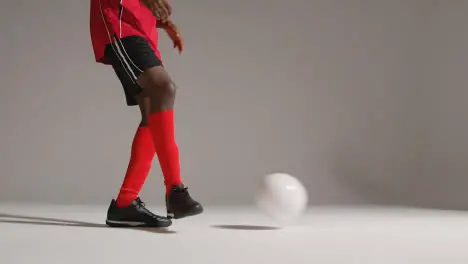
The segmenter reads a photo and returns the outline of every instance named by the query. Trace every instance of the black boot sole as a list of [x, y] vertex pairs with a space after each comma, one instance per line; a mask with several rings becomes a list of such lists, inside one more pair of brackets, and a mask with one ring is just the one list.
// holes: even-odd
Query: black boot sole
[[170, 226], [172, 225], [171, 221], [170, 223], [162, 223], [150, 224], [142, 223], [130, 222], [118, 221], [106, 220], [106, 225], [110, 227], [121, 228], [165, 228]]
[[204, 212], [204, 211], [203, 207], [199, 206], [201, 207], [194, 207], [193, 209], [186, 212], [180, 213], [173, 213], [172, 211], [168, 210], [167, 211], [167, 218], [170, 219], [181, 219], [187, 217], [198, 215]]

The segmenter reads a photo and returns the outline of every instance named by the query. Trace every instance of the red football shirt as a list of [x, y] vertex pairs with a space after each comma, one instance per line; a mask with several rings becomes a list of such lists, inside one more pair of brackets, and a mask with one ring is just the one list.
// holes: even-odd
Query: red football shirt
[[96, 61], [105, 64], [109, 64], [104, 57], [104, 50], [106, 45], [113, 42], [114, 36], [120, 38], [130, 36], [141, 36], [148, 40], [149, 43], [158, 57], [161, 58], [158, 46], [158, 31], [156, 27], [157, 20], [153, 13], [143, 4], [138, 0], [91, 0], [90, 13], [90, 27], [91, 39]]

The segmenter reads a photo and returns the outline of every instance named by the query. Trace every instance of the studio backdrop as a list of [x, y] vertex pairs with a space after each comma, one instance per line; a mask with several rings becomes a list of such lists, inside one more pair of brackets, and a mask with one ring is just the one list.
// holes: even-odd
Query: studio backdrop
[[[262, 177], [269, 172], [286, 172], [298, 177], [308, 188], [311, 205], [344, 204], [383, 204], [468, 209], [468, 73], [467, 1], [395, 0], [242, 0], [230, 1], [208, 0], [173, 0], [174, 22], [179, 26], [185, 40], [186, 50], [182, 57], [173, 49], [165, 33], [161, 33], [161, 48], [166, 67], [179, 88], [176, 103], [176, 125], [183, 177], [193, 196], [207, 205], [249, 204]], [[94, 63], [89, 33], [89, 1], [61, 0], [18, 0], [5, 2], [0, 10], [0, 169], [0, 202], [30, 202], [106, 204], [117, 194], [128, 163], [131, 142], [140, 118], [138, 108], [126, 106], [122, 89], [111, 68]], [[157, 159], [142, 195], [149, 204], [162, 204], [164, 191], [159, 165]]]

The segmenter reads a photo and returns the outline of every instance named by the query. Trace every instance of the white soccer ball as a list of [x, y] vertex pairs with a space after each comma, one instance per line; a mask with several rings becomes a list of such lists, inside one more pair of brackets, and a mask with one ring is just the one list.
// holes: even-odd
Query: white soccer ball
[[255, 199], [258, 208], [280, 224], [289, 224], [295, 220], [304, 212], [307, 207], [308, 199], [307, 191], [301, 182], [296, 178], [290, 175], [282, 173], [274, 173], [266, 176], [263, 181]]

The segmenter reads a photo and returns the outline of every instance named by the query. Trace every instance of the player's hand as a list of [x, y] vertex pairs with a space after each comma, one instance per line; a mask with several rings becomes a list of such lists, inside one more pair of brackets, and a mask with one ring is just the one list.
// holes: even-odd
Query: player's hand
[[166, 32], [172, 41], [173, 43], [173, 47], [178, 49], [179, 53], [182, 53], [184, 49], [184, 45], [183, 40], [179, 31], [177, 27], [172, 21], [169, 20], [165, 22], [160, 22], [162, 23], [162, 27]]
[[159, 20], [163, 21], [167, 21], [172, 14], [172, 8], [168, 2], [168, 0], [141, 0], [154, 14]]

